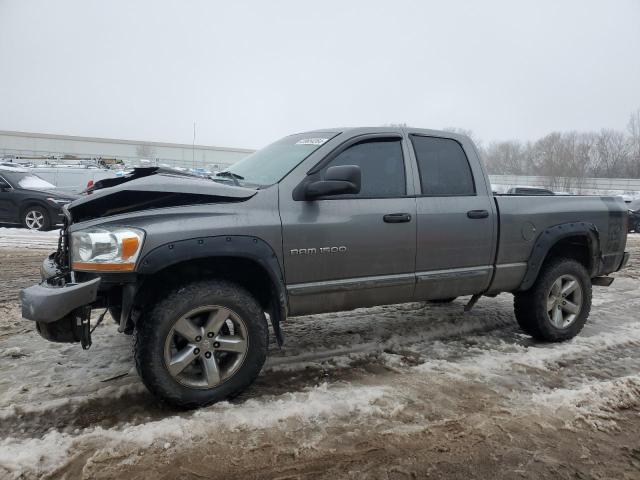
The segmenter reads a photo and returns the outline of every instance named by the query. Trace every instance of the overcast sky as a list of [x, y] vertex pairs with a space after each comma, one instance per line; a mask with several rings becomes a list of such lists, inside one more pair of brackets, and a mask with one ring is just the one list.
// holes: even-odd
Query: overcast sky
[[485, 141], [514, 138], [533, 139], [555, 130], [624, 129], [632, 111], [640, 108], [640, 0], [586, 0], [380, 1], [138, 1], [46, 1], [0, 0], [0, 129], [77, 135], [191, 143], [193, 121], [196, 125], [196, 143], [223, 146], [258, 147], [289, 133], [331, 126], [374, 126], [402, 122], [427, 129], [454, 126], [469, 129]]

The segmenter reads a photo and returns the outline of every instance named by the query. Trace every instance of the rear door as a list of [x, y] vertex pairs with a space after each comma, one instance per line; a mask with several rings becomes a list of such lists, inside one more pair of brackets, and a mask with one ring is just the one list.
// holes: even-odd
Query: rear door
[[492, 264], [495, 244], [495, 210], [493, 198], [488, 191], [484, 173], [472, 147], [468, 144], [467, 151], [457, 139], [432, 136], [409, 131], [409, 137], [418, 171], [417, 180], [417, 238], [416, 271], [417, 281], [415, 296], [417, 300], [440, 299], [478, 293], [486, 289], [489, 285], [493, 270]]
[[360, 136], [348, 140], [315, 166], [312, 174], [321, 179], [328, 167], [340, 165], [359, 165], [362, 173], [362, 186], [359, 194], [325, 197], [309, 201], [292, 199], [291, 189], [280, 188], [280, 209], [282, 222], [284, 263], [291, 313], [297, 315], [311, 312], [336, 311], [381, 304], [412, 301], [415, 281], [415, 237], [416, 233], [415, 204], [406, 143], [400, 134], [377, 134]]

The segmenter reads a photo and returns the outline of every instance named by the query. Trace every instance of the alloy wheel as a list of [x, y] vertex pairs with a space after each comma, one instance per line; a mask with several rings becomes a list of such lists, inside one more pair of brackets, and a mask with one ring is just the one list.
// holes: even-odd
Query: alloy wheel
[[30, 229], [36, 230], [40, 230], [44, 225], [44, 215], [40, 211], [36, 210], [31, 210], [26, 213], [25, 218], [25, 222], [26, 226]]
[[245, 360], [249, 345], [247, 327], [240, 316], [226, 307], [213, 305], [196, 308], [179, 318], [165, 339], [164, 358], [165, 366], [172, 377], [181, 384], [193, 388], [207, 389], [215, 387], [223, 383], [237, 372]]
[[559, 277], [552, 285], [547, 296], [547, 314], [552, 325], [560, 329], [564, 329], [571, 325], [576, 319], [580, 313], [582, 306], [583, 291], [579, 281], [575, 276], [567, 274]]

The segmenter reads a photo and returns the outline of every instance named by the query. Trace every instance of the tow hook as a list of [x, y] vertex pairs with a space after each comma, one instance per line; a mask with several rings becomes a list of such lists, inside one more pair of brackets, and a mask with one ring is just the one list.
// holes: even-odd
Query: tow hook
[[77, 309], [78, 313], [76, 316], [76, 323], [80, 336], [81, 345], [84, 350], [88, 350], [92, 344], [91, 335], [96, 328], [101, 324], [108, 310], [108, 307], [101, 313], [94, 327], [90, 329], [90, 324], [91, 306], [85, 306]]
[[92, 344], [91, 339], [90, 320], [91, 306], [85, 306], [79, 308], [74, 312], [76, 327], [79, 334], [81, 345], [84, 350], [88, 350]]

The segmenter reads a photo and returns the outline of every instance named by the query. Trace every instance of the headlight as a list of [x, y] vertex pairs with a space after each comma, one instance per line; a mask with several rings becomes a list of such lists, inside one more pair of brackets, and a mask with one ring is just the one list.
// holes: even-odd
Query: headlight
[[78, 231], [71, 234], [71, 253], [72, 269], [88, 271], [133, 271], [140, 252], [145, 233], [137, 228], [124, 227], [122, 228], [97, 228]]
[[73, 200], [65, 199], [51, 198], [47, 198], [47, 200], [58, 205], [62, 205], [70, 203]]

